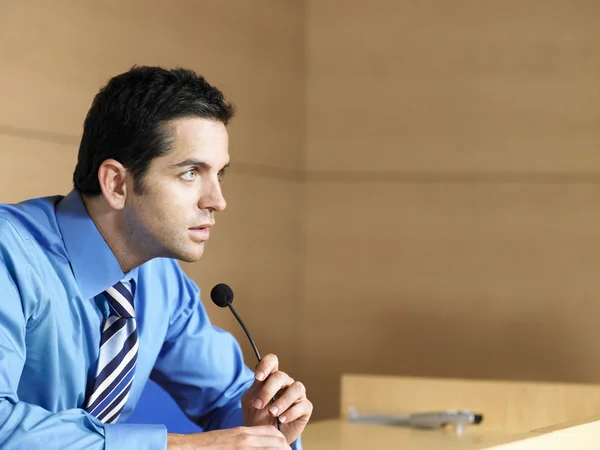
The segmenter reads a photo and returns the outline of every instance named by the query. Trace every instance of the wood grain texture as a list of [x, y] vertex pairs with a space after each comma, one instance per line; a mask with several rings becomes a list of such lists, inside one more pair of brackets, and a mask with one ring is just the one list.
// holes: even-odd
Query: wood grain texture
[[[313, 450], [350, 450], [368, 448], [416, 448], [426, 450], [448, 449], [457, 450], [494, 449], [558, 449], [569, 448], [590, 450], [596, 447], [600, 431], [600, 385], [568, 383], [543, 383], [465, 379], [455, 379], [344, 374], [341, 381], [340, 419], [319, 421], [308, 426], [303, 436], [304, 447]], [[397, 415], [453, 409], [465, 409], [484, 414], [482, 424], [467, 427], [461, 436], [451, 427], [441, 430], [419, 430], [411, 428], [348, 422], [348, 414], [350, 407], [362, 414]]]
[[550, 450], [562, 450], [566, 448], [574, 450], [595, 450], [597, 443], [600, 438], [600, 420], [568, 429], [559, 430], [553, 433], [549, 433], [522, 439], [509, 443], [495, 445], [489, 450], [535, 450], [539, 449]]
[[349, 423], [342, 420], [330, 419], [309, 424], [303, 435], [303, 447], [309, 450], [342, 450], [389, 449], [393, 448], [427, 450], [479, 450], [491, 448], [494, 446], [517, 441], [523, 437], [531, 437], [532, 433], [523, 436], [519, 434], [517, 435], [500, 430], [490, 430], [472, 429], [466, 434], [458, 437], [454, 432], [423, 430], [417, 430], [399, 427]]
[[25, 199], [53, 195], [66, 195], [72, 187], [72, 174], [76, 163], [77, 149], [69, 145], [58, 143], [49, 143], [9, 136], [0, 134], [0, 196], [0, 203], [14, 203]]
[[401, 375], [586, 382], [600, 381], [597, 349], [600, 342], [595, 319], [600, 313], [597, 275], [599, 271], [600, 137], [600, 3], [587, 0], [542, 2], [440, 1], [313, 1], [308, 2], [306, 245], [306, 284], [300, 364], [315, 402], [315, 418], [337, 416], [340, 374], [347, 372]]
[[379, 172], [396, 170], [440, 172], [489, 170], [576, 171], [600, 167], [600, 156], [596, 150], [600, 144], [600, 55], [598, 51], [600, 3], [588, 0], [510, 1], [501, 2], [460, 0], [449, 3], [437, 0], [415, 2], [386, 0], [370, 3], [365, 0], [337, 1], [308, 1], [308, 82], [307, 165], [310, 171], [330, 170]]
[[304, 448], [311, 450], [362, 450], [366, 448], [381, 449], [394, 448], [430, 450], [562, 450], [566, 448], [576, 450], [595, 450], [600, 436], [600, 421], [596, 420], [576, 426], [568, 427], [559, 426], [553, 431], [541, 432], [512, 433], [500, 430], [470, 429], [466, 434], [459, 436], [452, 431], [437, 431], [408, 429], [400, 427], [381, 426], [366, 424], [352, 424], [336, 419], [331, 419], [309, 424], [303, 435]]
[[560, 383], [437, 378], [385, 376], [347, 374], [342, 377], [340, 414], [341, 418], [347, 418], [350, 408], [354, 407], [360, 412], [387, 414], [406, 414], [461, 409], [483, 414], [484, 418], [481, 424], [467, 429], [502, 430], [512, 433], [526, 432], [554, 426], [572, 421], [578, 421], [600, 416], [600, 385], [579, 383]]
[[307, 185], [307, 201], [310, 206], [307, 218], [307, 292], [303, 310], [301, 366], [305, 368], [309, 390], [316, 397], [321, 417], [332, 417], [337, 411], [338, 378], [344, 372], [508, 379], [597, 382], [600, 370], [596, 354], [600, 341], [595, 320], [600, 314], [598, 276], [600, 260], [596, 244], [600, 242], [600, 185], [457, 184], [341, 184], [315, 183]]

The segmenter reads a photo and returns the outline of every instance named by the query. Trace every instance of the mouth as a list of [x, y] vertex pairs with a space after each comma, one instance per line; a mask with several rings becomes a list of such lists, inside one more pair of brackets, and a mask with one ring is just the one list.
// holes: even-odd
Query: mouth
[[210, 229], [215, 223], [208, 223], [198, 226], [189, 228], [190, 233], [196, 240], [204, 242], [209, 239], [210, 235]]

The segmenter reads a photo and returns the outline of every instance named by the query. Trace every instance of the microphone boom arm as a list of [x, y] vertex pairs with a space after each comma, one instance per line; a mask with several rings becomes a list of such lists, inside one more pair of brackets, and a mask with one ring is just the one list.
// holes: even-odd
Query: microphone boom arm
[[[233, 292], [229, 286], [223, 283], [220, 283], [211, 289], [211, 299], [217, 306], [222, 307], [228, 306], [231, 311], [243, 329], [250, 342], [258, 362], [260, 363], [262, 359], [254, 342], [250, 334], [245, 325], [233, 307], [232, 304], [234, 296]], [[281, 422], [278, 416], [276, 418], [277, 428], [281, 433]], [[275, 398], [271, 398], [271, 403], [275, 402]]]
[[230, 303], [227, 305], [241, 326], [248, 338], [255, 354], [259, 362], [262, 360], [262, 359], [256, 346], [245, 325], [235, 310], [232, 304]]

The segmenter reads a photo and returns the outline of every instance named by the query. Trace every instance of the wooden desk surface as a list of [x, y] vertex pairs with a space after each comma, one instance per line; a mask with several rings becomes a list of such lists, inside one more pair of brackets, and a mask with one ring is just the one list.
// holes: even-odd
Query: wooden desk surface
[[308, 425], [303, 434], [303, 449], [308, 450], [369, 450], [392, 449], [447, 450], [476, 450], [488, 448], [497, 445], [516, 441], [524, 437], [524, 433], [510, 433], [504, 430], [496, 430], [474, 426], [468, 427], [462, 436], [457, 435], [452, 429], [444, 430], [420, 430], [408, 428], [358, 423], [352, 423], [336, 419], [317, 422]]
[[[445, 379], [359, 375], [348, 374], [343, 376], [340, 418], [310, 423], [303, 433], [303, 449], [308, 450], [373, 450], [386, 449], [453, 450], [579, 450], [597, 450], [600, 446], [600, 385]], [[480, 425], [467, 427], [463, 435], [458, 435], [451, 427], [446, 430], [420, 430], [402, 427], [347, 422], [349, 407], [365, 411], [377, 411], [378, 415], [453, 409], [460, 408], [484, 413], [484, 422]]]

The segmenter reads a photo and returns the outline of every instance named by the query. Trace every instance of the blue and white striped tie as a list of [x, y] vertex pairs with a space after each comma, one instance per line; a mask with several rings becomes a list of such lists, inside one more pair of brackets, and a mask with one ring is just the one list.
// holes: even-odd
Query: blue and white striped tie
[[120, 415], [129, 395], [134, 375], [137, 358], [138, 342], [133, 298], [135, 290], [135, 284], [133, 280], [129, 281], [122, 280], [102, 293], [110, 307], [111, 313], [104, 321], [101, 337], [98, 364], [92, 390], [86, 404], [85, 410], [103, 422], [108, 424], [116, 422]]

